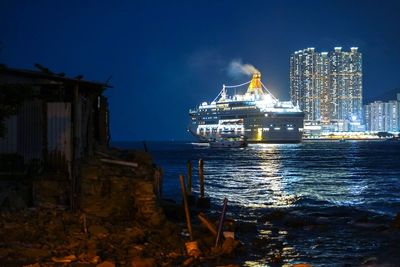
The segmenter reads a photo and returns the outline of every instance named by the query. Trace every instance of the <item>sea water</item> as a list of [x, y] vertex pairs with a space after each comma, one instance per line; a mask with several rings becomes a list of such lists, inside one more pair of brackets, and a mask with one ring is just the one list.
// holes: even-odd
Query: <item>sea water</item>
[[[249, 230], [242, 231], [241, 237], [250, 251], [241, 264], [249, 266], [278, 266], [299, 262], [307, 262], [317, 266], [335, 266], [352, 265], [385, 246], [385, 240], [379, 233], [380, 222], [386, 223], [400, 211], [400, 142], [382, 141], [352, 141], [340, 142], [330, 141], [328, 142], [304, 142], [300, 144], [250, 144], [247, 148], [233, 149], [219, 149], [211, 148], [206, 145], [187, 142], [147, 142], [147, 147], [157, 165], [161, 166], [164, 171], [163, 197], [180, 201], [179, 174], [186, 174], [186, 164], [189, 159], [193, 164], [193, 192], [199, 193], [197, 165], [199, 159], [204, 159], [205, 187], [206, 195], [213, 203], [212, 212], [218, 213], [224, 198], [228, 198], [228, 216], [247, 226]], [[120, 142], [113, 145], [125, 148], [143, 150], [143, 142]]]

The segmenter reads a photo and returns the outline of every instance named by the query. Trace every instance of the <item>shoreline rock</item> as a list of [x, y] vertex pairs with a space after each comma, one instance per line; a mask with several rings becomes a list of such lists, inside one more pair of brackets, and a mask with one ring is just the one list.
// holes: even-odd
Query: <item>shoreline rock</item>
[[[224, 242], [221, 254], [191, 259], [185, 250], [186, 237], [182, 235], [183, 221], [172, 222], [166, 216], [160, 204], [160, 188], [157, 188], [157, 179], [160, 179], [160, 169], [154, 165], [149, 154], [138, 151], [124, 151], [113, 149], [92, 158], [81, 165], [80, 182], [80, 209], [73, 213], [60, 204], [59, 195], [66, 197], [70, 189], [63, 179], [52, 180], [52, 175], [45, 174], [46, 179], [36, 179], [36, 207], [11, 212], [2, 212], [0, 219], [0, 266], [53, 266], [59, 264], [66, 266], [97, 266], [102, 267], [125, 266], [195, 266], [209, 262], [224, 262], [222, 255], [231, 256], [238, 241]], [[137, 168], [116, 165], [105, 163], [100, 160], [104, 155], [114, 160], [134, 162], [138, 164]], [[194, 225], [194, 234], [197, 239], [205, 238], [210, 234], [200, 231], [198, 225]], [[213, 236], [208, 241], [202, 242], [202, 250], [209, 251], [208, 247], [212, 246]], [[178, 205], [172, 205], [172, 214], [183, 209]]]

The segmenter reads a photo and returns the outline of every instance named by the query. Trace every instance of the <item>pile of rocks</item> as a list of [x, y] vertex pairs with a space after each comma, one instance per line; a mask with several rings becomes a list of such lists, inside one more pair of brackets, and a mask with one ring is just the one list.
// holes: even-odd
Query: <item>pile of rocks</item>
[[[231, 238], [226, 238], [219, 247], [214, 248], [215, 237], [199, 225], [194, 224], [194, 237], [198, 240], [201, 253], [200, 257], [191, 257], [186, 250], [185, 244], [188, 240], [184, 230], [183, 221], [174, 224], [168, 220], [160, 206], [161, 178], [162, 170], [154, 165], [149, 154], [138, 151], [127, 151], [112, 150], [99, 152], [88, 161], [81, 165], [78, 187], [79, 210], [75, 212], [70, 211], [67, 199], [71, 192], [71, 186], [62, 179], [53, 179], [49, 176], [40, 177], [34, 182], [35, 196], [35, 207], [25, 208], [17, 212], [13, 211], [2, 212], [0, 219], [0, 266], [98, 266], [102, 267], [123, 266], [200, 266], [219, 265], [231, 261], [240, 242]], [[182, 205], [175, 205], [173, 213], [182, 213]]]
[[[100, 158], [95, 158], [83, 165], [81, 173], [81, 210], [87, 214], [104, 218], [114, 218], [114, 220], [127, 219], [135, 219], [151, 225], [158, 225], [164, 221], [165, 217], [162, 211], [159, 207], [156, 192], [157, 190], [155, 182], [159, 169], [153, 164], [148, 154], [144, 152], [133, 152], [125, 156], [120, 154], [118, 160], [115, 160], [116, 156], [109, 156], [116, 162], [134, 162], [139, 165], [134, 168], [116, 164], [102, 162]], [[120, 161], [121, 157], [124, 161]]]
[[158, 263], [165, 262], [173, 265], [179, 257], [183, 258], [182, 242], [180, 238], [179, 229], [173, 224], [165, 222], [154, 229], [148, 225], [137, 221], [127, 221], [111, 222], [106, 219], [81, 213], [74, 213], [60, 209], [32, 208], [16, 214], [2, 214], [0, 224], [0, 258], [1, 266], [22, 266], [32, 264], [39, 266], [53, 266], [57, 263], [62, 263], [83, 266], [95, 266], [105, 261], [122, 266], [139, 266], [143, 262], [151, 263], [144, 266], [154, 266]]

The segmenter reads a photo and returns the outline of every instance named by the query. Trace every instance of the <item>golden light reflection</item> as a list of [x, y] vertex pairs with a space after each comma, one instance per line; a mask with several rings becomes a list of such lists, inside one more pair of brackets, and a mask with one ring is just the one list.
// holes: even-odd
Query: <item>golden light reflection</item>
[[271, 266], [265, 263], [258, 262], [252, 261], [246, 261], [244, 264], [244, 266], [253, 267], [264, 267]]
[[[262, 171], [263, 176], [268, 182], [268, 188], [271, 192], [271, 194], [268, 206], [273, 207], [288, 207], [292, 206], [297, 199], [295, 195], [285, 192], [285, 187], [283, 181], [282, 168], [282, 164], [279, 153], [278, 145], [260, 145], [260, 156], [263, 160], [260, 163], [260, 167]], [[275, 158], [271, 158], [271, 154], [273, 154]]]
[[255, 93], [259, 95], [262, 95], [263, 93], [261, 83], [261, 73], [254, 73], [250, 84], [247, 91], [247, 94], [251, 94]]
[[262, 139], [263, 134], [262, 129], [263, 128], [258, 128], [257, 130], [256, 139], [257, 141], [261, 141]]

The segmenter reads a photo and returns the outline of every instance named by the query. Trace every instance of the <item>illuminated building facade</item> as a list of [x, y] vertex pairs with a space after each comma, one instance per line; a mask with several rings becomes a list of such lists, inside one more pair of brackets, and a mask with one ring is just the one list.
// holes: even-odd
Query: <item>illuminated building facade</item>
[[330, 107], [329, 109], [331, 100], [329, 90], [330, 90], [329, 85], [330, 85], [329, 80], [329, 57], [327, 52], [322, 52], [320, 55], [319, 65], [320, 93], [320, 116], [321, 114], [320, 120], [323, 122], [327, 122], [329, 121], [331, 117], [330, 112], [331, 112]]
[[320, 107], [321, 94], [320, 77], [320, 64], [319, 64], [321, 56], [320, 54], [316, 52], [314, 48], [308, 48], [303, 50], [297, 51], [292, 55], [290, 62], [290, 80], [291, 100], [294, 105], [298, 105], [305, 114], [305, 121], [316, 121], [320, 119], [321, 114]]
[[342, 51], [342, 47], [335, 47], [334, 52], [316, 52], [314, 48], [309, 48], [297, 51], [290, 57], [290, 83], [291, 99], [293, 103], [298, 105], [305, 113], [305, 121], [311, 123], [322, 123], [339, 122], [359, 123], [362, 119], [362, 54], [358, 52], [358, 48], [352, 47], [350, 51]]
[[330, 105], [331, 115], [330, 120], [356, 121], [361, 121], [362, 117], [362, 55], [358, 52], [358, 48], [352, 47], [350, 52], [343, 52], [341, 47], [335, 47], [334, 52], [332, 52], [329, 58], [330, 62], [330, 66], [329, 77], [331, 102]]
[[367, 131], [376, 132], [400, 132], [400, 94], [397, 95], [397, 100], [392, 100], [387, 102], [377, 101], [364, 106], [364, 122]]

